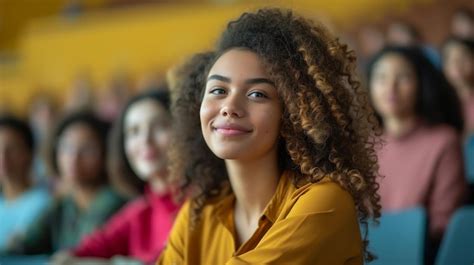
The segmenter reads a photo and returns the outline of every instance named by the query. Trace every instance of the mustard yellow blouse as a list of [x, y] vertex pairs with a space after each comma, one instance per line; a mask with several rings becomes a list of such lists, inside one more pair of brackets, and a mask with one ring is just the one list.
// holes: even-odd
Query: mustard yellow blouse
[[344, 190], [337, 184], [328, 180], [313, 184], [307, 184], [299, 188], [295, 188], [290, 179], [290, 173], [286, 172], [280, 178], [275, 194], [265, 209], [257, 229], [248, 241], [239, 246], [235, 245], [237, 241], [236, 233], [234, 229], [233, 208], [235, 197], [230, 195], [222, 200], [207, 204], [203, 210], [200, 221], [192, 230], [189, 225], [190, 202], [186, 203], [181, 210], [170, 235], [169, 241], [157, 264], [221, 265], [256, 264], [320, 264], [324, 265], [347, 264], [363, 264], [362, 253], [362, 244], [354, 201], [350, 194]]

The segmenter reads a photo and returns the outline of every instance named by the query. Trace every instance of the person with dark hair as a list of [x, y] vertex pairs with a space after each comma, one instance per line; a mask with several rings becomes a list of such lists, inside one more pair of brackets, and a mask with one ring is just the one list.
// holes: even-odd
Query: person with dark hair
[[433, 47], [425, 43], [424, 42], [422, 36], [414, 24], [404, 20], [395, 20], [388, 25], [386, 36], [387, 34], [387, 41], [388, 45], [394, 46], [413, 47], [419, 47], [423, 53], [437, 68], [441, 68], [441, 59], [439, 54], [437, 50]]
[[421, 41], [421, 37], [420, 33], [414, 25], [406, 21], [402, 20], [395, 20], [388, 25], [387, 32], [387, 40], [390, 45], [409, 46], [414, 46], [418, 45]]
[[451, 20], [451, 34], [459, 38], [470, 39], [474, 39], [474, 13], [472, 9], [465, 6], [457, 9], [454, 13]]
[[371, 259], [359, 229], [359, 224], [365, 225], [370, 218], [379, 216], [380, 209], [376, 183], [377, 167], [373, 140], [376, 121], [367, 103], [367, 95], [354, 78], [355, 54], [328, 32], [326, 28], [288, 10], [276, 9], [261, 9], [252, 13], [245, 13], [238, 19], [229, 23], [216, 48], [216, 55], [204, 72], [201, 68], [190, 74], [172, 90], [177, 92], [173, 111], [176, 127], [170, 157], [172, 176], [184, 176], [182, 183], [183, 193], [191, 196], [179, 213], [166, 248], [157, 264], [363, 264], [364, 258]]
[[426, 207], [429, 220], [429, 234], [434, 241], [440, 239], [453, 212], [462, 204], [466, 189], [466, 183], [464, 179], [460, 137], [463, 127], [459, 101], [454, 90], [449, 84], [443, 74], [432, 65], [419, 49], [402, 47], [387, 47], [376, 55], [369, 66], [368, 77], [371, 100], [384, 129], [382, 137], [384, 144], [377, 151], [380, 173], [384, 178], [379, 181], [382, 208], [386, 211], [395, 211], [418, 206]]
[[169, 110], [169, 96], [167, 90], [141, 94], [131, 99], [125, 107], [114, 129], [113, 146], [116, 147], [117, 161], [111, 165], [117, 168], [113, 172], [120, 173], [137, 192], [145, 195], [136, 199], [128, 204], [99, 229], [89, 235], [68, 253], [60, 254], [54, 259], [59, 263], [71, 264], [82, 259], [73, 259], [72, 256], [81, 257], [111, 258], [115, 256], [126, 256], [146, 264], [154, 262], [164, 247], [180, 204], [173, 202], [172, 190], [167, 177], [167, 158], [166, 153], [168, 145], [169, 133], [171, 126]]
[[27, 228], [45, 208], [48, 204], [51, 197], [46, 189], [35, 186], [32, 180], [31, 172], [32, 160], [35, 148], [32, 131], [26, 122], [12, 116], [0, 116], [0, 219], [0, 251], [6, 248], [10, 241], [15, 237], [22, 236]]
[[106, 157], [106, 143], [108, 128], [108, 124], [97, 118], [95, 114], [87, 112], [77, 112], [67, 115], [58, 125], [53, 136], [50, 157], [50, 163], [55, 175], [59, 177], [60, 185], [60, 190], [57, 198], [35, 223], [30, 226], [23, 237], [12, 244], [8, 250], [8, 254], [51, 254], [56, 251], [74, 246], [80, 241], [83, 236], [91, 232], [102, 224], [125, 203], [125, 199], [108, 186], [108, 178], [105, 165]]
[[461, 100], [464, 111], [465, 131], [465, 135], [474, 134], [474, 40], [464, 39], [453, 37], [449, 37], [444, 43], [442, 47], [443, 63], [443, 69], [446, 76], [457, 92], [459, 97]]

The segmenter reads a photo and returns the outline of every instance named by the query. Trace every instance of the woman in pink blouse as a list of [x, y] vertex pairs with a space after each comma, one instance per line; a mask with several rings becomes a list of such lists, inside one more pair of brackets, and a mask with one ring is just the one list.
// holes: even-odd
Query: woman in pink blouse
[[439, 71], [424, 57], [421, 51], [415, 48], [388, 47], [377, 54], [369, 66], [369, 84], [371, 101], [383, 126], [383, 144], [377, 151], [380, 173], [384, 177], [379, 181], [382, 210], [387, 211], [397, 211], [421, 205], [426, 208], [429, 222], [429, 234], [433, 242], [439, 241], [453, 212], [462, 204], [466, 189], [463, 167], [460, 138], [463, 127], [459, 102], [454, 90]]
[[[144, 195], [131, 202], [115, 215], [101, 228], [88, 236], [77, 246], [68, 253], [56, 256], [57, 263], [74, 263], [70, 255], [78, 257], [91, 257], [108, 259], [117, 256], [127, 256], [128, 262], [135, 259], [138, 264], [152, 264], [160, 254], [165, 244], [179, 206], [173, 201], [170, 188], [167, 182], [167, 165], [166, 152], [169, 138], [170, 128], [169, 97], [166, 91], [145, 93], [130, 100], [124, 109], [116, 128], [115, 145], [118, 149], [115, 154], [121, 163], [115, 163], [117, 173], [127, 177], [128, 181], [139, 190], [143, 191]], [[94, 262], [100, 263], [100, 259], [93, 259]]]

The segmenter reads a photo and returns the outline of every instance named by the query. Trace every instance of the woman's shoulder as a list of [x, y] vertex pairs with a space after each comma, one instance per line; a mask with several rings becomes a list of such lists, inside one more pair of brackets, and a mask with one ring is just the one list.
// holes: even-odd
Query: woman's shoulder
[[456, 141], [460, 139], [460, 134], [451, 126], [443, 124], [438, 124], [440, 125], [433, 125], [431, 126], [427, 125], [423, 126], [421, 132], [426, 135], [425, 136], [435, 140], [445, 142], [449, 142]]
[[150, 204], [149, 204], [144, 196], [139, 196], [126, 203], [122, 208], [117, 215], [120, 215], [126, 218], [131, 218], [135, 216], [137, 216], [146, 211], [150, 208]]
[[355, 212], [355, 202], [349, 192], [344, 189], [337, 183], [327, 177], [316, 183], [309, 183], [297, 189], [293, 192], [291, 200], [295, 202], [291, 211], [297, 214], [307, 213], [338, 212], [343, 212], [347, 211], [351, 212]]
[[[21, 194], [13, 203], [8, 203], [10, 207], [21, 208], [30, 208], [43, 207], [47, 205], [50, 201], [53, 198], [46, 188], [40, 187], [32, 187], [26, 191]], [[0, 202], [3, 200], [0, 192]]]
[[44, 187], [38, 186], [40, 187], [34, 187], [29, 190], [26, 195], [27, 199], [33, 201], [38, 204], [44, 204], [52, 200], [52, 197], [49, 191]]
[[431, 148], [442, 150], [448, 148], [459, 147], [461, 143], [461, 135], [452, 127], [448, 125], [440, 124], [442, 125], [426, 126], [423, 129], [424, 135], [426, 142], [430, 143]]

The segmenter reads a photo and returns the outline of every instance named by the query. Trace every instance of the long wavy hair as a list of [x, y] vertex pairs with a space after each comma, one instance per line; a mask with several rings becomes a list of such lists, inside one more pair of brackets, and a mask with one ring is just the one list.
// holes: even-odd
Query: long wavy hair
[[[369, 218], [379, 218], [380, 210], [377, 179], [378, 173], [377, 160], [374, 150], [375, 142], [380, 129], [369, 103], [367, 92], [355, 78], [355, 55], [323, 26], [295, 14], [291, 11], [278, 9], [261, 9], [254, 13], [245, 13], [236, 20], [229, 23], [221, 37], [214, 52], [196, 55], [177, 71], [178, 81], [175, 85], [173, 97], [172, 110], [175, 122], [175, 136], [171, 151], [171, 175], [184, 177], [181, 185], [191, 197], [191, 225], [199, 220], [199, 214], [206, 203], [230, 192], [228, 177], [224, 161], [213, 154], [206, 144], [201, 133], [199, 111], [208, 72], [215, 61], [223, 54], [232, 48], [247, 49], [259, 55], [277, 89], [283, 105], [282, 123], [279, 140], [279, 165], [282, 169], [294, 172], [292, 182], [297, 186], [307, 183], [317, 183], [325, 177], [329, 177], [350, 193], [354, 199], [361, 224], [366, 227]], [[366, 260], [370, 260], [374, 257], [367, 250], [367, 233], [364, 237], [364, 254]]]

